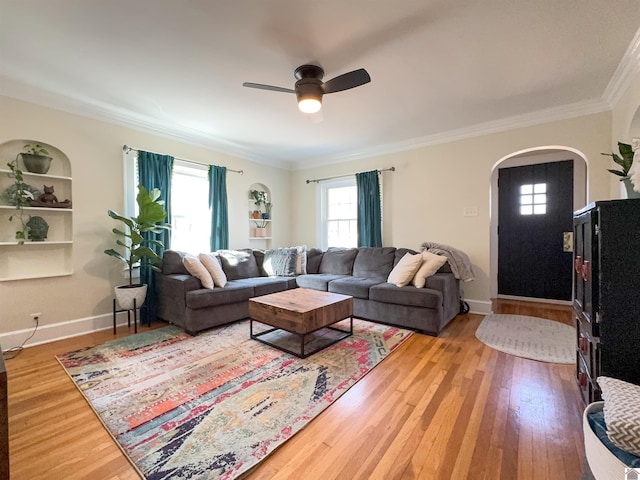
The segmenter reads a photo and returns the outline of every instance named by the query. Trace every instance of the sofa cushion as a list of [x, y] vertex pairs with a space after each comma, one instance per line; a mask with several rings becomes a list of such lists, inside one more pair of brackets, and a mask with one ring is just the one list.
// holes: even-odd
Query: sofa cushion
[[358, 253], [358, 248], [345, 248], [331, 247], [323, 254], [319, 269], [319, 274], [346, 275], [351, 275], [355, 258]]
[[214, 284], [213, 279], [208, 271], [202, 263], [199, 258], [189, 255], [185, 255], [182, 260], [185, 267], [190, 274], [195, 277], [199, 279], [204, 289], [214, 289]]
[[262, 268], [266, 275], [271, 277], [278, 276], [295, 276], [298, 257], [298, 249], [294, 247], [292, 248], [282, 248], [265, 250]]
[[188, 308], [197, 309], [241, 302], [246, 301], [254, 296], [254, 288], [250, 285], [235, 282], [230, 280], [224, 288], [216, 288], [212, 290], [205, 289], [201, 289], [187, 292], [186, 297], [186, 303]]
[[217, 255], [214, 253], [199, 253], [198, 258], [209, 273], [213, 281], [215, 287], [223, 287], [227, 284], [227, 279], [219, 260]]
[[347, 275], [316, 274], [309, 274], [305, 275], [300, 275], [295, 277], [297, 285], [302, 288], [306, 288], [323, 291], [328, 291], [328, 284], [332, 281], [338, 279], [347, 277]]
[[[293, 280], [286, 277], [254, 277], [252, 278], [235, 280], [234, 283], [240, 285], [252, 286], [254, 290], [254, 296], [260, 296], [290, 289], [291, 288], [289, 280]], [[293, 289], [297, 286], [294, 282]]]
[[415, 251], [407, 248], [397, 248], [395, 252], [394, 262], [393, 266], [395, 267], [402, 258], [408, 253], [412, 254], [413, 255], [419, 253]]
[[328, 283], [328, 292], [337, 293], [367, 300], [369, 297], [369, 288], [374, 285], [384, 283], [384, 279], [379, 277], [375, 278], [346, 277], [333, 280]]
[[257, 264], [256, 260], [251, 249], [243, 249], [241, 250], [220, 250], [216, 252], [220, 258], [222, 266], [228, 280], [235, 280], [245, 278], [257, 277], [261, 276]]
[[422, 259], [422, 263], [410, 283], [418, 288], [424, 288], [427, 278], [433, 275], [447, 262], [447, 258], [443, 256], [437, 255], [427, 251], [423, 251], [421, 255]]
[[395, 256], [395, 247], [360, 247], [354, 262], [352, 275], [355, 277], [366, 278], [382, 278], [386, 279], [393, 268]]
[[399, 287], [403, 287], [407, 285], [411, 282], [422, 263], [422, 258], [421, 254], [414, 254], [406, 253], [404, 257], [394, 266], [389, 275], [387, 281]]
[[183, 264], [182, 260], [186, 253], [180, 251], [172, 250], [166, 250], [163, 255], [162, 262], [162, 273], [166, 275], [175, 274], [190, 274], [186, 268]]
[[307, 249], [307, 256], [306, 273], [311, 274], [315, 274], [319, 273], [319, 269], [320, 265], [324, 252], [320, 249], [317, 248]]
[[384, 283], [372, 286], [369, 290], [369, 299], [376, 301], [387, 303], [427, 308], [436, 309], [440, 308], [443, 302], [442, 293], [439, 291], [426, 288], [417, 288], [412, 286], [398, 287], [390, 283]]

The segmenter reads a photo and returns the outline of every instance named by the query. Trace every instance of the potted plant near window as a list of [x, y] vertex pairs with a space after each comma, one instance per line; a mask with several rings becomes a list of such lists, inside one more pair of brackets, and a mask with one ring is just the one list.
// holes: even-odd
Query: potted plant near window
[[608, 171], [620, 177], [620, 181], [624, 183], [627, 193], [627, 198], [640, 198], [640, 194], [634, 190], [629, 175], [629, 171], [633, 163], [634, 152], [631, 145], [620, 142], [618, 142], [618, 146], [620, 154], [612, 153], [608, 154], [603, 152], [602, 155], [613, 157], [614, 162], [621, 166], [621, 170], [608, 169]]
[[121, 309], [134, 309], [134, 298], [136, 306], [141, 306], [146, 296], [147, 284], [133, 284], [133, 272], [136, 267], [153, 269], [159, 271], [156, 264], [161, 259], [149, 245], [154, 245], [164, 249], [163, 243], [158, 240], [146, 240], [142, 234], [146, 232], [160, 233], [170, 228], [170, 224], [160, 223], [168, 216], [163, 207], [164, 202], [159, 200], [161, 191], [155, 188], [149, 193], [144, 186], [138, 185], [139, 192], [136, 199], [138, 207], [138, 215], [134, 217], [124, 217], [109, 209], [108, 214], [111, 218], [121, 221], [124, 225], [124, 229], [113, 228], [113, 232], [117, 237], [116, 244], [124, 249], [124, 253], [112, 249], [104, 250], [105, 254], [116, 258], [126, 264], [129, 278], [128, 284], [115, 287], [116, 300]]

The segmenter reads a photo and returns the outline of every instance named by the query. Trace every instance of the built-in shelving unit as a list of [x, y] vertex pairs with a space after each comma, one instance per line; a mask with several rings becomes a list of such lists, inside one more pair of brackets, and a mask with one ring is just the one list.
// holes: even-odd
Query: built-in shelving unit
[[73, 271], [73, 208], [41, 207], [23, 207], [24, 214], [28, 216], [41, 216], [49, 226], [47, 238], [43, 241], [34, 241], [26, 240], [23, 244], [19, 243], [15, 236], [20, 227], [18, 222], [8, 220], [17, 213], [16, 207], [10, 204], [4, 192], [14, 183], [14, 179], [9, 177], [10, 171], [7, 164], [15, 160], [26, 144], [39, 144], [46, 148], [52, 158], [51, 166], [46, 174], [29, 173], [20, 158], [17, 165], [23, 173], [24, 182], [38, 192], [43, 193], [45, 185], [54, 188], [54, 192], [59, 202], [72, 199], [72, 181], [70, 161], [64, 153], [52, 145], [37, 140], [15, 139], [0, 144], [0, 281], [6, 281], [70, 275]]
[[[253, 183], [248, 190], [248, 206], [249, 228], [249, 240], [256, 243], [256, 247], [267, 248], [270, 246], [270, 242], [272, 238], [272, 218], [265, 219], [263, 218], [254, 218], [253, 215], [256, 208], [251, 192], [251, 191], [256, 190], [265, 192], [268, 201], [271, 201], [271, 192], [269, 188], [263, 184], [259, 183]], [[265, 207], [261, 205], [260, 214], [265, 213]], [[260, 225], [264, 225], [264, 230], [260, 231], [259, 228]]]

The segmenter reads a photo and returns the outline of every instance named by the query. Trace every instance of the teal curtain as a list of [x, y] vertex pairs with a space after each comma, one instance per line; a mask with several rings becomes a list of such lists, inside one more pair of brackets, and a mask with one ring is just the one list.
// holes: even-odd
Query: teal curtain
[[[164, 201], [164, 207], [168, 214], [165, 222], [171, 224], [171, 177], [174, 159], [172, 156], [143, 151], [138, 151], [138, 178], [139, 184], [143, 185], [149, 192], [154, 188], [158, 188], [161, 192], [160, 199]], [[142, 268], [140, 273], [141, 279], [141, 283], [148, 285], [147, 297], [145, 302], [147, 306], [147, 313], [150, 319], [155, 319], [157, 307], [157, 295], [155, 289], [155, 280], [153, 272], [150, 268]], [[159, 235], [149, 232], [144, 234], [145, 238], [161, 240], [166, 248], [162, 249], [152, 246], [158, 255], [161, 256], [165, 250], [170, 248], [171, 235], [171, 231], [165, 231]]]
[[227, 198], [226, 174], [228, 168], [210, 165], [208, 174], [209, 180], [209, 205], [211, 213], [211, 229], [210, 246], [212, 252], [221, 249], [229, 249], [228, 207]]
[[358, 205], [357, 209], [358, 247], [382, 247], [382, 233], [381, 214], [380, 191], [378, 175], [377, 169], [376, 170], [356, 174], [357, 190], [357, 201]]

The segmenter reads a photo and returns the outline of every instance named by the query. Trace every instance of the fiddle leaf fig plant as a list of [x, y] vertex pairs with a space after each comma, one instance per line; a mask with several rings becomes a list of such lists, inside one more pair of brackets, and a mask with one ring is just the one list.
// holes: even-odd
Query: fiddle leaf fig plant
[[631, 145], [620, 142], [618, 142], [619, 154], [613, 152], [609, 154], [603, 152], [602, 155], [611, 156], [616, 164], [620, 165], [621, 170], [608, 169], [609, 172], [620, 177], [620, 181], [622, 181], [629, 177], [629, 171], [633, 162], [634, 153]]
[[124, 253], [112, 249], [104, 250], [105, 254], [116, 258], [127, 265], [129, 277], [129, 285], [133, 285], [133, 271], [136, 266], [147, 267], [160, 271], [156, 264], [161, 259], [151, 246], [158, 246], [161, 250], [165, 246], [160, 240], [150, 239], [145, 239], [142, 233], [149, 232], [157, 234], [170, 229], [170, 225], [162, 222], [167, 216], [167, 212], [163, 209], [164, 201], [158, 200], [161, 193], [159, 189], [154, 189], [149, 193], [144, 186], [139, 185], [137, 198], [138, 216], [125, 217], [112, 210], [108, 210], [108, 216], [125, 224], [123, 229], [113, 228], [112, 232], [117, 236], [116, 244], [122, 248]]

